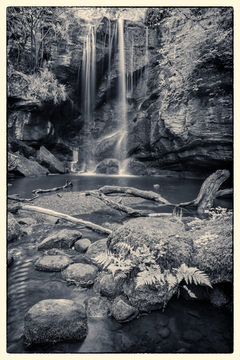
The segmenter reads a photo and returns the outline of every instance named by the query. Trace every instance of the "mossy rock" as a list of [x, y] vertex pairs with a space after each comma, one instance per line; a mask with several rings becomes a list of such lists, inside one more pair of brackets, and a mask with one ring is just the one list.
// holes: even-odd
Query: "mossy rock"
[[[150, 250], [156, 251], [156, 263], [160, 265], [165, 269], [170, 269], [173, 267], [177, 267], [184, 263], [188, 265], [191, 264], [193, 248], [193, 243], [190, 237], [186, 237], [185, 225], [177, 219], [150, 218], [142, 219], [134, 219], [129, 221], [129, 222], [115, 230], [108, 238], [108, 246], [111, 252], [117, 255], [119, 250], [118, 244], [123, 242], [131, 246], [135, 250], [142, 247], [144, 243]], [[157, 249], [162, 251], [161, 259], [158, 260]]]

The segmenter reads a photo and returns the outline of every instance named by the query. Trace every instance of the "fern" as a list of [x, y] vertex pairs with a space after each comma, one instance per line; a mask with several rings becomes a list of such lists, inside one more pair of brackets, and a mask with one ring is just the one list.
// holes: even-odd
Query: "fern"
[[183, 279], [188, 284], [194, 283], [196, 285], [203, 285], [207, 286], [212, 287], [211, 283], [208, 276], [202, 271], [195, 267], [189, 267], [185, 264], [182, 264], [177, 270], [177, 274], [176, 274], [179, 284]]
[[196, 299], [197, 297], [194, 292], [189, 289], [186, 285], [183, 285], [183, 287], [187, 292], [190, 297]]

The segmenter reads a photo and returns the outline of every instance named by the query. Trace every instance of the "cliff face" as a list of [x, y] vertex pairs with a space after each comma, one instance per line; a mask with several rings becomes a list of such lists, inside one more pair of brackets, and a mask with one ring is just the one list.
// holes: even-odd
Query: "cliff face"
[[[140, 112], [136, 116], [134, 124], [131, 124], [130, 143], [137, 145], [130, 148], [130, 152], [135, 154], [136, 158], [142, 161], [151, 161], [157, 166], [174, 169], [183, 169], [195, 167], [202, 167], [211, 168], [229, 166], [232, 160], [232, 51], [231, 9], [204, 9], [198, 14], [188, 9], [172, 9], [163, 15], [157, 26], [160, 43], [159, 49], [156, 49], [156, 56], [150, 64], [150, 74], [148, 82], [148, 95], [140, 108]], [[149, 21], [151, 17], [155, 14], [149, 14]]]
[[[147, 10], [145, 24], [126, 20], [124, 27], [124, 36], [127, 101], [127, 125], [128, 133], [126, 137], [128, 164], [128, 170], [134, 173], [156, 173], [161, 169], [179, 170], [198, 169], [212, 169], [222, 167], [230, 168], [232, 161], [232, 8], [172, 8], [158, 9]], [[121, 133], [119, 118], [121, 110], [119, 102], [119, 65], [118, 32], [115, 21], [103, 18], [96, 30], [95, 37], [96, 74], [95, 105], [92, 113], [91, 122], [87, 123], [83, 111], [84, 92], [82, 80], [84, 71], [82, 62], [84, 43], [89, 27], [87, 23], [76, 24], [68, 30], [71, 41], [54, 50], [52, 55], [54, 72], [59, 81], [67, 86], [70, 100], [58, 106], [41, 105], [37, 104], [34, 109], [15, 106], [15, 110], [10, 112], [9, 125], [11, 135], [30, 143], [48, 144], [48, 148], [58, 153], [56, 144], [66, 144], [71, 147], [79, 148], [79, 160], [83, 159], [89, 144], [96, 163], [106, 158], [113, 158]]]

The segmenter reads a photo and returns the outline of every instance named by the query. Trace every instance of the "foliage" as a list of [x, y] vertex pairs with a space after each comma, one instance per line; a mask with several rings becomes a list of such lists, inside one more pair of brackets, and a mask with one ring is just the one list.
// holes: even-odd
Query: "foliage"
[[8, 96], [17, 96], [24, 97], [30, 100], [36, 100], [46, 102], [52, 102], [56, 104], [66, 100], [67, 95], [64, 84], [59, 84], [57, 80], [54, 76], [52, 72], [46, 68], [40, 70], [36, 73], [28, 75], [14, 70], [11, 65], [8, 70]]
[[193, 255], [192, 264], [200, 269], [204, 269], [210, 277], [212, 283], [227, 281], [232, 281], [232, 268], [233, 264], [232, 241], [232, 219], [233, 215], [231, 210], [230, 210], [219, 207], [208, 211], [209, 219], [195, 219], [187, 223], [188, 231], [189, 235], [193, 237]]
[[108, 251], [97, 256], [94, 260], [105, 269], [112, 273], [116, 278], [121, 278], [125, 279], [130, 278], [136, 283], [136, 288], [144, 286], [149, 286], [161, 291], [164, 287], [165, 291], [171, 292], [172, 295], [178, 291], [184, 280], [185, 284], [184, 287], [191, 297], [196, 297], [194, 293], [186, 286], [189, 284], [202, 285], [211, 287], [210, 281], [207, 275], [202, 271], [195, 267], [189, 267], [185, 264], [181, 264], [178, 268], [166, 269], [160, 264], [160, 265], [156, 262], [156, 258], [158, 261], [165, 253], [164, 249], [151, 249], [145, 244], [134, 250], [132, 246], [122, 242], [118, 242], [117, 246], [119, 250], [118, 254], [116, 255]]
[[66, 18], [63, 17], [61, 8], [53, 7], [28, 7], [7, 7], [7, 40], [8, 60], [10, 64], [13, 64], [16, 69], [25, 73], [31, 73], [35, 72], [44, 65], [44, 61], [48, 61], [51, 60], [51, 50], [54, 45], [56, 46], [62, 40], [68, 40], [67, 25]]

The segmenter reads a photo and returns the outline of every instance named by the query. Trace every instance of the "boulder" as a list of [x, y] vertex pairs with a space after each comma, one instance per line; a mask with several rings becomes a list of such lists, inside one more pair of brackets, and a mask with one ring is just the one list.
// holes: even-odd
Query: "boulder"
[[214, 288], [210, 295], [210, 300], [211, 304], [218, 308], [226, 306], [229, 302], [229, 299], [221, 289], [216, 287], [217, 288]]
[[110, 274], [106, 274], [100, 279], [99, 284], [99, 290], [101, 295], [111, 298], [114, 298], [122, 292], [121, 280], [117, 280]]
[[99, 318], [107, 317], [109, 315], [110, 311], [110, 303], [107, 299], [100, 296], [96, 296], [90, 298], [87, 303], [87, 315], [88, 317]]
[[110, 159], [105, 159], [100, 162], [97, 166], [95, 171], [97, 172], [95, 173], [106, 174], [118, 174], [119, 172], [119, 161], [116, 159], [112, 159], [108, 158]]
[[105, 253], [107, 249], [107, 239], [100, 239], [102, 240], [98, 240], [90, 245], [86, 253], [86, 257], [90, 260], [91, 260], [92, 263], [97, 264], [95, 260], [94, 260], [96, 256], [100, 255], [101, 253]]
[[82, 237], [82, 234], [77, 230], [66, 229], [62, 229], [62, 230], [55, 232], [49, 236], [40, 243], [38, 247], [38, 250], [45, 250], [53, 248], [59, 248], [59, 249], [63, 248], [68, 249], [72, 247], [76, 241]]
[[64, 167], [63, 163], [59, 160], [48, 150], [43, 146], [41, 146], [37, 154], [37, 161], [42, 165], [48, 169], [51, 173], [65, 173]]
[[86, 252], [90, 245], [91, 245], [91, 241], [89, 239], [85, 238], [81, 239], [75, 242], [74, 246], [75, 250], [81, 253]]
[[117, 297], [114, 301], [112, 305], [111, 312], [111, 314], [117, 321], [122, 322], [127, 322], [132, 320], [137, 317], [138, 313], [138, 310], [132, 306], [126, 303], [121, 297]]
[[70, 264], [73, 262], [68, 256], [64, 255], [47, 255], [40, 258], [36, 261], [34, 265], [35, 269], [41, 271], [56, 272], [60, 271], [64, 269]]
[[28, 159], [21, 155], [16, 153], [16, 154], [9, 152], [8, 155], [8, 169], [9, 173], [20, 176], [33, 176], [46, 175], [50, 172], [46, 168], [42, 166], [37, 162], [33, 160]]
[[24, 318], [24, 339], [25, 345], [29, 347], [34, 344], [54, 343], [59, 342], [65, 342], [69, 341], [73, 342], [82, 340], [86, 337], [88, 328], [87, 325], [87, 319], [85, 310], [83, 306], [67, 299], [48, 299], [39, 302], [29, 309]]
[[87, 287], [92, 285], [97, 275], [98, 269], [96, 266], [83, 263], [75, 263], [71, 265], [69, 265], [67, 269], [63, 270], [62, 274], [63, 278], [67, 281], [83, 287]]
[[22, 232], [21, 228], [19, 224], [12, 213], [9, 212], [8, 215], [7, 219], [8, 223], [7, 235], [7, 239], [8, 241], [12, 241], [16, 240], [22, 236]]

